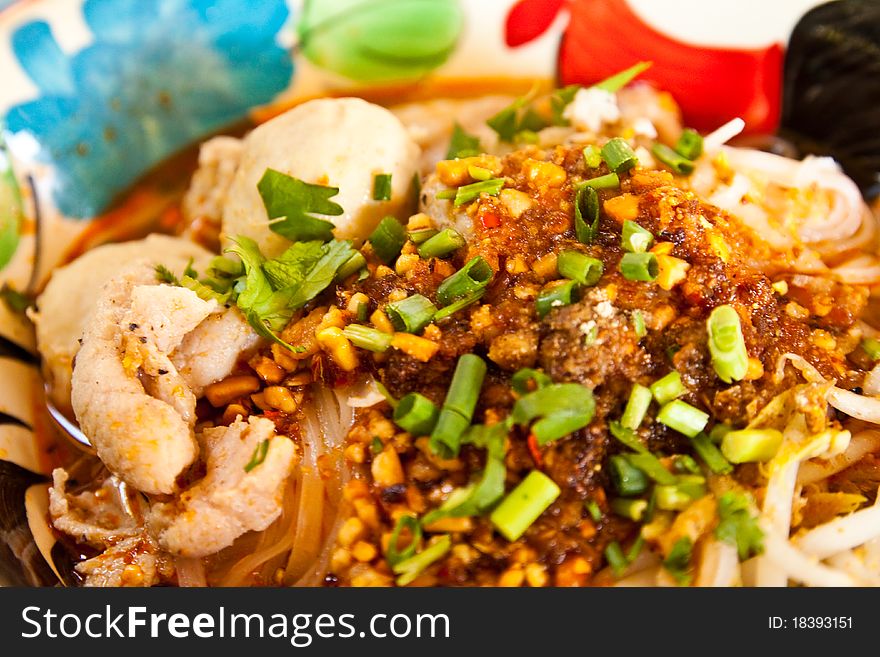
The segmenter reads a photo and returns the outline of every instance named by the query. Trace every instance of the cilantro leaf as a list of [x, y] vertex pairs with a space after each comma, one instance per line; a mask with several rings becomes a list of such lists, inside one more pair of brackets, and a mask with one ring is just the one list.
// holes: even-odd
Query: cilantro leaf
[[303, 306], [309, 301], [315, 297], [332, 283], [339, 268], [344, 264], [354, 255], [355, 251], [350, 241], [333, 241], [326, 245], [326, 251], [315, 263], [307, 273], [301, 284], [295, 287], [289, 298], [289, 302], [292, 308], [297, 309]]
[[224, 305], [228, 303], [232, 293], [231, 287], [222, 292], [217, 290], [201, 281], [198, 280], [189, 275], [185, 275], [179, 280], [179, 285], [196, 293], [199, 298], [205, 301], [216, 300], [220, 305]]
[[179, 286], [180, 282], [176, 275], [165, 266], [161, 264], [157, 264], [155, 267], [156, 278], [159, 282], [171, 285]]
[[757, 518], [751, 513], [751, 502], [747, 494], [730, 491], [722, 495], [718, 500], [718, 507], [719, 523], [715, 531], [716, 538], [736, 547], [741, 561], [763, 552], [763, 533], [758, 525]]
[[692, 579], [690, 568], [693, 546], [692, 541], [687, 537], [681, 537], [675, 544], [663, 563], [664, 568], [672, 575], [680, 586], [684, 586], [689, 585]]
[[446, 155], [446, 159], [452, 159], [470, 157], [478, 155], [481, 153], [480, 141], [478, 137], [466, 133], [459, 123], [455, 122], [448, 151]]
[[296, 242], [277, 258], [265, 261], [262, 268], [275, 290], [299, 285], [316, 262], [326, 253], [327, 249], [321, 241], [310, 241], [308, 242]]
[[547, 127], [547, 122], [528, 105], [532, 99], [532, 93], [516, 99], [513, 103], [488, 119], [487, 123], [499, 136], [502, 141], [513, 142], [518, 134], [524, 131], [537, 131]]
[[339, 188], [308, 183], [270, 168], [264, 173], [257, 186], [270, 219], [281, 219], [270, 224], [271, 230], [293, 241], [321, 240], [326, 241], [332, 239], [333, 222], [312, 216], [316, 214], [335, 216], [343, 214], [343, 207], [329, 199], [338, 194]]
[[653, 63], [649, 61], [644, 61], [636, 64], [629, 68], [615, 74], [593, 85], [593, 87], [613, 93], [617, 92], [624, 87], [636, 77], [649, 68]]
[[576, 94], [582, 87], [576, 83], [556, 90], [550, 97], [550, 103], [552, 115], [552, 124], [558, 126], [565, 126], [569, 125], [569, 121], [562, 116], [567, 106], [573, 101]]

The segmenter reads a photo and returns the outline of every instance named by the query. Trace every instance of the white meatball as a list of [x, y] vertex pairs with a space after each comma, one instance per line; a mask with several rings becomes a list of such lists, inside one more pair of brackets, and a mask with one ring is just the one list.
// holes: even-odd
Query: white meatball
[[[386, 109], [356, 98], [314, 100], [303, 104], [258, 127], [245, 137], [239, 166], [228, 194], [223, 212], [223, 242], [240, 234], [255, 239], [266, 256], [277, 256], [289, 245], [289, 241], [269, 229], [268, 218], [256, 185], [268, 167], [308, 182], [338, 187], [340, 191], [332, 200], [342, 206], [344, 213], [337, 217], [325, 217], [336, 225], [335, 234], [339, 239], [366, 238], [382, 217], [400, 212], [407, 202], [413, 176], [418, 166], [419, 149], [398, 119]], [[374, 201], [372, 195], [374, 175], [387, 172], [392, 175], [392, 197], [390, 201]]]
[[44, 363], [45, 374], [56, 403], [65, 407], [69, 405], [72, 366], [86, 322], [95, 307], [102, 286], [133, 260], [146, 259], [155, 264], [163, 264], [179, 275], [192, 257], [198, 266], [210, 260], [212, 254], [195, 243], [179, 238], [155, 234], [141, 240], [103, 245], [89, 251], [69, 264], [56, 270], [37, 301], [38, 312], [32, 315], [36, 328], [38, 347]]

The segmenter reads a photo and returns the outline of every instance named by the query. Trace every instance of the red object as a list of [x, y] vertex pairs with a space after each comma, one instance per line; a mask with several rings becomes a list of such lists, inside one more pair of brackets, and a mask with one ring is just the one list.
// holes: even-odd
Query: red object
[[[779, 43], [762, 49], [744, 50], [695, 46], [678, 41], [658, 31], [641, 20], [624, 0], [567, 0], [571, 20], [560, 45], [558, 64], [560, 84], [591, 84], [641, 61], [650, 60], [654, 65], [637, 79], [651, 81], [659, 88], [670, 92], [681, 107], [687, 125], [708, 132], [738, 115], [745, 120], [748, 133], [771, 133], [777, 130], [781, 105], [783, 61], [783, 47]], [[507, 18], [508, 44], [522, 45], [525, 34], [534, 33], [538, 36], [549, 27], [559, 10], [555, 3], [536, 0], [523, 0], [512, 9]], [[539, 10], [545, 12], [540, 19], [534, 18], [534, 29], [529, 33], [520, 17]]]
[[479, 217], [483, 228], [488, 229], [495, 228], [501, 225], [501, 220], [499, 216], [493, 212], [489, 211], [485, 211], [480, 213]]
[[547, 30], [553, 22], [563, 5], [565, 0], [521, 0], [512, 7], [507, 16], [505, 24], [505, 36], [506, 44], [510, 47], [516, 47], [529, 42], [537, 38]]
[[542, 468], [542, 455], [536, 439], [535, 435], [530, 433], [527, 440], [527, 446], [535, 464], [538, 468]]

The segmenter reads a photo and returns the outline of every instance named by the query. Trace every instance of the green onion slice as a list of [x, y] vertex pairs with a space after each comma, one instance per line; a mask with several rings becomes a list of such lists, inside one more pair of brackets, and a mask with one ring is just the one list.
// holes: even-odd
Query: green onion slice
[[660, 161], [672, 169], [677, 175], [690, 175], [693, 171], [695, 166], [693, 161], [681, 155], [671, 148], [658, 142], [652, 145], [652, 154]]
[[480, 289], [438, 310], [434, 317], [435, 322], [441, 321], [476, 302], [485, 294], [485, 289]]
[[419, 553], [394, 565], [391, 570], [399, 576], [396, 581], [397, 586], [405, 586], [413, 581], [427, 568], [446, 554], [451, 548], [451, 537], [446, 534], [441, 536]]
[[419, 393], [415, 392], [406, 395], [399, 401], [397, 406], [394, 410], [393, 417], [394, 422], [400, 427], [414, 436], [420, 436], [429, 435], [436, 425], [439, 413], [435, 404]]
[[709, 419], [709, 415], [698, 409], [680, 400], [676, 399], [663, 406], [657, 416], [657, 421], [666, 426], [677, 431], [690, 438], [694, 437], [704, 429]]
[[563, 283], [552, 286], [544, 289], [540, 292], [536, 301], [536, 310], [539, 318], [543, 319], [552, 309], [570, 305], [576, 301], [578, 297], [577, 292], [577, 281], [570, 280]]
[[725, 304], [714, 308], [707, 321], [708, 343], [714, 369], [719, 378], [726, 383], [741, 380], [745, 377], [748, 369], [748, 356], [742, 331], [740, 317], [733, 307]]
[[540, 446], [588, 426], [595, 412], [595, 401], [591, 390], [579, 384], [569, 383], [561, 384], [548, 384], [524, 395], [517, 400], [510, 415], [516, 424], [526, 425], [538, 418], [542, 418], [533, 424], [531, 430]]
[[580, 186], [590, 187], [596, 190], [605, 189], [613, 189], [619, 187], [620, 182], [617, 173], [612, 172], [608, 174], [587, 180], [580, 183]]
[[677, 141], [674, 150], [682, 156], [690, 160], [695, 160], [701, 156], [703, 151], [703, 137], [697, 132], [690, 128], [685, 128]]
[[[386, 558], [388, 562], [392, 567], [414, 556], [422, 537], [422, 528], [416, 516], [412, 515], [402, 515], [397, 521], [393, 530], [387, 549]], [[402, 550], [398, 548], [401, 531], [405, 528], [411, 532], [411, 538], [409, 544]]]
[[465, 245], [465, 240], [458, 232], [451, 228], [447, 228], [432, 236], [422, 243], [418, 249], [419, 254], [422, 259], [428, 259], [433, 257], [440, 258], [445, 257]]
[[659, 266], [655, 254], [651, 253], [628, 253], [624, 254], [620, 262], [620, 271], [625, 279], [633, 281], [644, 281], [648, 282], [656, 280], [659, 271]]
[[776, 429], [746, 429], [731, 431], [724, 435], [721, 444], [721, 450], [724, 456], [732, 463], [761, 462], [769, 461], [776, 455], [783, 441], [783, 434]]
[[599, 202], [597, 190], [589, 186], [579, 186], [575, 198], [575, 231], [578, 241], [585, 244], [590, 244], [596, 239], [599, 227]]
[[680, 375], [677, 371], [673, 371], [659, 379], [650, 386], [651, 393], [658, 404], [662, 406], [673, 400], [678, 398], [687, 393], [688, 389], [682, 383]]
[[511, 379], [511, 384], [515, 392], [522, 395], [547, 386], [552, 384], [552, 379], [542, 371], [530, 368], [522, 368], [515, 373]]
[[485, 288], [491, 282], [493, 275], [493, 270], [486, 260], [479, 255], [472, 259], [461, 269], [444, 280], [437, 289], [437, 300], [444, 306], [471, 295]]
[[383, 263], [387, 264], [396, 258], [400, 254], [401, 250], [407, 239], [407, 234], [405, 229], [395, 217], [391, 216], [386, 216], [379, 223], [369, 237], [374, 252]]
[[729, 474], [733, 469], [732, 465], [730, 464], [719, 449], [706, 434], [702, 432], [690, 439], [694, 450], [712, 472], [716, 474]]
[[648, 501], [643, 499], [638, 499], [616, 498], [611, 501], [610, 506], [611, 510], [616, 514], [636, 522], [642, 521], [648, 509]]
[[615, 137], [607, 142], [601, 149], [601, 155], [611, 171], [620, 174], [629, 170], [638, 164], [638, 159], [635, 153], [628, 143], [623, 139], [619, 137]]
[[468, 203], [476, 199], [483, 193], [492, 196], [498, 196], [505, 183], [505, 179], [501, 178], [495, 178], [458, 187], [454, 200], [455, 207]]
[[391, 345], [393, 336], [371, 327], [357, 324], [349, 324], [343, 330], [343, 334], [347, 338], [356, 346], [373, 352], [382, 353], [386, 351]]
[[431, 434], [430, 446], [435, 453], [454, 456], [459, 452], [462, 436], [471, 423], [487, 368], [486, 363], [476, 354], [465, 354], [458, 359], [453, 377], [436, 424]]
[[588, 145], [583, 150], [583, 155], [586, 166], [593, 169], [597, 168], [601, 165], [602, 161], [601, 151], [594, 145]]
[[385, 311], [396, 331], [416, 333], [432, 321], [437, 309], [431, 301], [422, 295], [416, 294], [399, 301], [386, 304]]
[[585, 286], [594, 286], [600, 279], [604, 270], [602, 261], [577, 251], [571, 250], [563, 250], [557, 256], [557, 267], [560, 274], [565, 277]]
[[639, 384], [634, 384], [620, 422], [623, 427], [634, 431], [639, 428], [643, 421], [652, 400], [652, 393], [648, 388]]
[[644, 253], [650, 248], [655, 238], [652, 233], [635, 222], [630, 220], [625, 220], [622, 229], [622, 248], [626, 251], [636, 253]]
[[392, 193], [392, 188], [391, 184], [392, 178], [392, 174], [388, 173], [383, 173], [374, 175], [373, 184], [373, 189], [372, 194], [373, 200], [380, 201], [387, 201], [391, 199]]
[[553, 502], [560, 495], [561, 491], [554, 481], [539, 471], [535, 470], [530, 473], [499, 505], [491, 514], [490, 520], [502, 535], [510, 541], [517, 541], [534, 522]]
[[623, 496], [637, 496], [642, 494], [647, 491], [650, 482], [644, 472], [630, 463], [625, 456], [619, 455], [614, 455], [609, 458], [609, 472], [612, 483], [619, 494]]

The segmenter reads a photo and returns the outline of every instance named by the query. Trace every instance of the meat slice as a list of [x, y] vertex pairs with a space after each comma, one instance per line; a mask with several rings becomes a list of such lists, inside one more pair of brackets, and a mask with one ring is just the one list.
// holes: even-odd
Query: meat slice
[[266, 418], [251, 417], [248, 422], [239, 420], [227, 427], [218, 427], [205, 430], [200, 436], [206, 458], [207, 475], [180, 495], [178, 501], [153, 505], [148, 525], [161, 547], [175, 554], [188, 557], [206, 556], [232, 544], [234, 540], [246, 532], [264, 530], [281, 514], [284, 485], [296, 462], [295, 446], [289, 438], [276, 435], [274, 424]]

